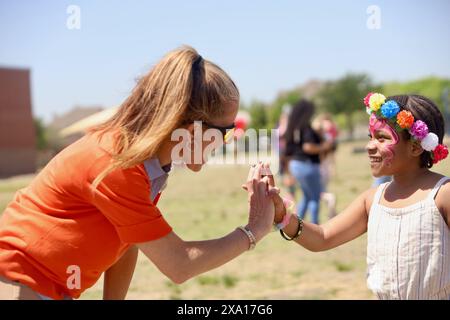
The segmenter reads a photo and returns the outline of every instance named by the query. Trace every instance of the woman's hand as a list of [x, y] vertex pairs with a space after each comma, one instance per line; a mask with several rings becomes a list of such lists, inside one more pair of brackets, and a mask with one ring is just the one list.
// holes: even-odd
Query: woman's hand
[[[280, 194], [280, 189], [276, 187], [273, 175], [268, 164], [263, 164], [261, 168], [261, 175], [268, 178], [268, 190], [269, 196], [273, 202], [275, 212], [274, 215], [274, 219], [272, 222], [276, 223], [280, 223], [286, 213], [286, 208], [282, 198], [280, 197], [279, 192]], [[248, 180], [247, 183], [242, 186], [244, 190], [248, 191], [248, 186], [247, 188]], [[249, 174], [249, 179], [253, 169], [251, 167]]]
[[273, 203], [271, 198], [269, 195], [269, 176], [264, 175], [265, 165], [260, 163], [250, 168], [246, 184], [246, 190], [248, 191], [249, 213], [249, 218], [247, 227], [252, 231], [257, 241], [261, 239], [271, 231], [275, 212]]

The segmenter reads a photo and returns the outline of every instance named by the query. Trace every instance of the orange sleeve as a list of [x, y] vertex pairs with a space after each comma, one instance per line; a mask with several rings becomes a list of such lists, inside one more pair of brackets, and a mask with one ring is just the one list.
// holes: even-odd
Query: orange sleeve
[[92, 194], [92, 199], [93, 203], [97, 208], [114, 226], [121, 240], [126, 243], [139, 243], [154, 240], [163, 237], [172, 231], [172, 229], [162, 216], [159, 210], [150, 199], [150, 184], [142, 164], [135, 167], [127, 169], [118, 169], [112, 172], [102, 180]]

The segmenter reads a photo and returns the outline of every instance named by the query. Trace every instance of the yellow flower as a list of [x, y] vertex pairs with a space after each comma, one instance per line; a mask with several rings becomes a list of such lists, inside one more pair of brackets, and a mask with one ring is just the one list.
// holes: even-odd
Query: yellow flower
[[382, 104], [383, 105], [385, 102], [386, 98], [384, 95], [377, 93], [375, 93], [370, 96], [369, 103], [370, 108], [375, 112], [379, 110]]

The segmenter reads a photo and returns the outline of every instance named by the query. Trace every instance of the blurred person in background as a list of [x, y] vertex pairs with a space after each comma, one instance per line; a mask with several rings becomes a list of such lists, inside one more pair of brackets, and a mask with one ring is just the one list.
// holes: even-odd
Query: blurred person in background
[[286, 154], [286, 148], [287, 144], [285, 135], [287, 130], [288, 125], [289, 115], [292, 109], [292, 105], [286, 104], [282, 107], [282, 112], [280, 116], [278, 128], [279, 132], [280, 162], [280, 167], [279, 172], [281, 177], [282, 185], [286, 188], [288, 192], [286, 198], [291, 201], [295, 201], [296, 185], [296, 180], [289, 171], [288, 165], [289, 163], [289, 158]]
[[322, 136], [325, 141], [329, 141], [333, 143], [333, 146], [331, 150], [324, 152], [320, 154], [320, 168], [322, 188], [321, 199], [327, 204], [328, 212], [328, 218], [331, 219], [336, 215], [336, 195], [333, 193], [328, 191], [329, 182], [336, 173], [335, 153], [337, 149], [337, 141], [338, 131], [337, 126], [333, 120], [331, 115], [327, 113], [319, 115], [312, 123], [313, 129]]
[[287, 129], [285, 134], [286, 140], [286, 147], [285, 154], [290, 158], [289, 165], [289, 170], [298, 182], [303, 193], [303, 197], [297, 207], [297, 216], [303, 220], [308, 210], [311, 214], [311, 221], [317, 225], [319, 222], [320, 198], [323, 190], [320, 168], [320, 155], [333, 149], [333, 141], [326, 141], [312, 128], [311, 123], [315, 108], [312, 102], [302, 99], [294, 105], [289, 117]]

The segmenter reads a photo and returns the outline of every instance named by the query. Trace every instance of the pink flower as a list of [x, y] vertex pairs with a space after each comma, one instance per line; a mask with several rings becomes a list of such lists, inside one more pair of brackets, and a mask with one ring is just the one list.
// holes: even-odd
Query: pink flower
[[420, 120], [418, 120], [414, 122], [410, 129], [410, 134], [414, 136], [417, 140], [421, 140], [425, 138], [429, 132], [426, 123]]
[[433, 163], [435, 164], [440, 161], [444, 159], [448, 156], [449, 152], [447, 146], [440, 144], [434, 149], [433, 154]]
[[374, 93], [370, 92], [369, 92], [364, 99], [364, 103], [366, 107], [369, 107], [369, 104], [370, 96]]

